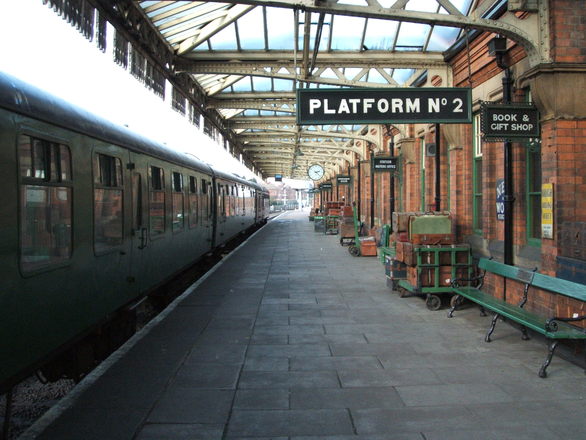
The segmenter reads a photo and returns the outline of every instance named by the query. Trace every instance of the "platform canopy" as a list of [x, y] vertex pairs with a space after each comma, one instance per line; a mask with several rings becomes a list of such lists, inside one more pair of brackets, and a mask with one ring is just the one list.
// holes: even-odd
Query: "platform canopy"
[[532, 37], [514, 25], [491, 18], [507, 11], [507, 1], [484, 1], [477, 8], [472, 0], [295, 0], [193, 1], [115, 1], [95, 0], [99, 8], [106, 11], [106, 16], [140, 37], [141, 43], [161, 66], [183, 80], [184, 92], [201, 105], [204, 114], [215, 116], [228, 140], [267, 177], [276, 174], [296, 178], [305, 178], [309, 164], [319, 163], [330, 169], [349, 160], [352, 152], [361, 153], [355, 145], [356, 140], [372, 141], [365, 125], [296, 126], [295, 91], [300, 88], [365, 87], [399, 87], [420, 86], [433, 75], [443, 79], [442, 88], [451, 86], [446, 54], [453, 45], [468, 39], [471, 32], [490, 31], [505, 35], [522, 44], [531, 57], [535, 51]]

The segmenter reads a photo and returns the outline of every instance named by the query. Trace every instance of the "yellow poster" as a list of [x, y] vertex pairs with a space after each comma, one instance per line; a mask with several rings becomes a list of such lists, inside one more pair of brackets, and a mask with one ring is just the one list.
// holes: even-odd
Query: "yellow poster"
[[554, 202], [553, 183], [546, 183], [542, 185], [541, 202], [542, 210], [541, 208], [542, 215], [541, 224], [542, 234], [542, 238], [553, 239], [553, 210]]

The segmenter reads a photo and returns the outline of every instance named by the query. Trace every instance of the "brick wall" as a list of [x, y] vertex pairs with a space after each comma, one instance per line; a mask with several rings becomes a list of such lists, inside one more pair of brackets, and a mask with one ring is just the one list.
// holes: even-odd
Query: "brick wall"
[[583, 174], [586, 167], [586, 120], [550, 120], [542, 122], [542, 164], [543, 182], [554, 183], [554, 226], [555, 236], [553, 240], [542, 239], [542, 250], [543, 270], [551, 275], [555, 275], [557, 266], [556, 257], [564, 251], [562, 240], [562, 225], [566, 222], [573, 223], [586, 221], [586, 179]]
[[550, 0], [550, 40], [552, 49], [551, 54], [555, 62], [580, 63], [586, 63], [586, 9], [583, 2], [572, 0]]

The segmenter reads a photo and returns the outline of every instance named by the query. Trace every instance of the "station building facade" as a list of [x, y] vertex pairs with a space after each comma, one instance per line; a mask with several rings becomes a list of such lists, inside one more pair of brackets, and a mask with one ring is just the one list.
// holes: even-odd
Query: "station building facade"
[[[338, 168], [337, 175], [351, 175], [351, 184], [337, 185], [335, 176], [330, 176], [333, 186], [330, 191], [323, 191], [314, 198], [316, 207], [328, 200], [353, 201], [365, 226], [375, 230], [385, 224], [390, 224], [392, 211], [449, 211], [453, 218], [458, 242], [470, 243], [474, 257], [492, 257], [503, 262], [509, 245], [509, 264], [538, 270], [542, 273], [586, 284], [586, 9], [577, 7], [577, 2], [566, 0], [551, 0], [549, 4], [549, 33], [542, 38], [549, 46], [551, 62], [531, 66], [523, 48], [507, 38], [500, 57], [492, 52], [492, 40], [499, 36], [485, 32], [478, 32], [457, 43], [445, 55], [450, 67], [448, 72], [431, 72], [416, 85], [423, 87], [470, 87], [472, 92], [472, 124], [428, 124], [372, 125], [367, 127], [374, 142], [355, 141], [355, 146], [362, 148], [362, 154], [353, 154], [353, 160]], [[539, 137], [512, 139], [507, 153], [503, 139], [484, 139], [481, 118], [481, 104], [503, 102], [507, 97], [513, 105], [533, 104], [539, 112]], [[583, 304], [545, 294], [534, 296], [530, 307], [569, 316], [575, 313], [583, 314]], [[507, 300], [515, 303], [522, 293], [522, 286], [503, 288], [503, 281], [495, 278], [487, 283], [495, 295], [507, 295]], [[372, 156], [397, 156], [397, 171], [383, 173], [370, 170]], [[511, 231], [505, 240], [505, 224], [502, 213], [505, 198], [510, 207]], [[502, 194], [506, 161], [509, 167], [512, 198]], [[527, 20], [527, 27], [536, 22]]]

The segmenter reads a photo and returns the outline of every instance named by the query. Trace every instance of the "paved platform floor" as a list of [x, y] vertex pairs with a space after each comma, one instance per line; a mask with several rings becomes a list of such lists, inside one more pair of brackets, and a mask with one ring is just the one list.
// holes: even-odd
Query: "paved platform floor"
[[354, 258], [339, 244], [338, 237], [315, 233], [305, 210], [280, 215], [244, 245], [134, 345], [92, 383], [82, 383], [81, 391], [52, 412], [60, 415], [54, 422], [47, 416], [24, 437], [31, 438], [47, 424], [37, 439], [113, 440], [262, 439], [286, 440], [454, 440], [553, 439], [586, 438], [586, 379], [583, 369], [556, 356], [549, 368], [550, 378], [540, 379], [536, 374], [547, 352], [542, 340], [521, 341], [519, 332], [505, 324], [499, 324], [489, 345], [482, 340], [490, 320], [471, 307], [448, 319], [445, 310], [430, 312], [420, 297], [401, 298], [386, 287], [383, 267], [376, 258]]

